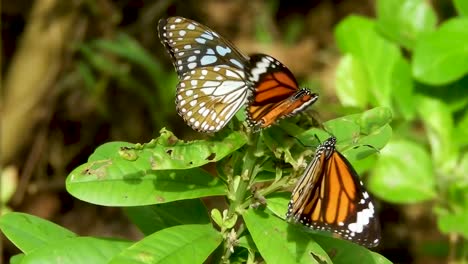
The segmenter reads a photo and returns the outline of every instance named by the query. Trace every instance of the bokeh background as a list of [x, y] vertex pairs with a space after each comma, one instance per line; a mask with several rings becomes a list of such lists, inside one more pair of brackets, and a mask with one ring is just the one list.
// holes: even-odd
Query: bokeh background
[[[258, 52], [272, 55], [288, 66], [302, 84], [320, 94], [320, 99], [310, 110], [320, 121], [345, 114], [337, 99], [334, 84], [336, 67], [341, 55], [336, 46], [333, 34], [335, 26], [348, 15], [357, 14], [369, 17], [375, 17], [375, 0], [319, 0], [313, 1], [213, 0], [161, 1], [139, 0], [24, 0], [8, 1], [1, 2], [2, 45], [1, 54], [2, 93], [1, 98], [1, 146], [2, 186], [12, 186], [5, 210], [26, 212], [52, 221], [81, 235], [110, 236], [138, 239], [142, 236], [118, 208], [100, 207], [82, 202], [70, 196], [65, 189], [65, 178], [72, 169], [84, 162], [97, 146], [110, 141], [147, 142], [158, 135], [160, 129], [166, 127], [180, 138], [189, 139], [204, 137], [189, 128], [175, 112], [174, 99], [177, 78], [170, 61], [157, 36], [157, 22], [159, 18], [174, 15], [184, 16], [205, 24], [230, 40], [246, 54]], [[438, 231], [430, 202], [411, 205], [395, 205], [381, 202], [379, 206], [383, 232], [383, 244], [376, 250], [395, 263], [443, 263], [447, 256], [446, 237]], [[450, 1], [429, 1], [440, 18], [452, 16], [454, 11]], [[10, 242], [2, 237], [2, 257], [5, 262], [18, 251]]]

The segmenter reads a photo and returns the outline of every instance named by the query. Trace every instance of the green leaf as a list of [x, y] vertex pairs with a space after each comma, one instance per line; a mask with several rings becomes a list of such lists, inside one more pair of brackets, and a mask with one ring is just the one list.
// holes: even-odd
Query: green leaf
[[420, 38], [417, 43], [414, 51], [413, 66], [412, 71], [415, 78], [424, 83], [435, 85], [440, 85], [455, 81], [468, 73], [468, 41], [468, 18], [452, 18], [443, 23], [437, 31], [425, 35]]
[[453, 0], [455, 8], [456, 9], [459, 15], [466, 17], [468, 16], [468, 1], [464, 0]]
[[330, 257], [334, 264], [338, 264], [343, 263], [343, 264], [352, 263], [366, 263], [387, 264], [391, 264], [391, 262], [380, 254], [371, 251], [361, 246], [352, 243], [348, 241], [333, 238], [319, 235], [314, 235], [314, 240], [327, 252], [331, 255]]
[[379, 130], [391, 122], [392, 118], [392, 114], [389, 108], [383, 107], [377, 107], [379, 108], [374, 108], [362, 113], [360, 117], [357, 121], [360, 126], [360, 130], [362, 134], [369, 135]]
[[238, 239], [238, 245], [239, 247], [243, 247], [250, 250], [258, 251], [258, 250], [255, 245], [254, 241], [253, 241], [251, 236], [249, 235], [244, 235]]
[[124, 264], [137, 263], [143, 264], [150, 263], [154, 264], [159, 263], [203, 263], [212, 252], [219, 246], [222, 241], [222, 235], [210, 226], [206, 225], [181, 225], [164, 229], [153, 234], [136, 243], [132, 246], [125, 250], [108, 263], [113, 264], [126, 263]]
[[458, 155], [458, 151], [456, 146], [456, 142], [453, 140], [454, 128], [452, 115], [447, 105], [442, 101], [434, 98], [423, 96], [418, 96], [416, 103], [418, 106], [419, 115], [423, 121], [425, 126], [432, 152], [431, 153], [435, 162], [435, 165], [438, 171], [442, 173], [450, 173], [455, 166]]
[[333, 263], [327, 254], [317, 243], [313, 241], [308, 233], [302, 232], [300, 228], [290, 225], [286, 222], [265, 212], [248, 209], [243, 216], [245, 223], [259, 251], [266, 263]]
[[146, 144], [138, 144], [134, 146], [127, 143], [117, 142], [107, 143], [97, 148], [95, 152], [89, 157], [89, 162], [101, 162], [105, 160], [111, 163], [110, 167], [117, 166], [130, 169], [130, 166], [136, 170], [150, 170], [186, 169], [199, 167], [208, 163], [218, 161], [240, 148], [247, 142], [247, 138], [242, 132], [233, 132], [220, 140], [215, 139], [207, 140], [198, 140], [187, 142], [180, 140], [169, 131], [162, 129], [160, 137]]
[[291, 192], [280, 192], [278, 193], [274, 193], [266, 197], [267, 201], [267, 208], [278, 217], [282, 219], [285, 219], [287, 211], [288, 204], [290, 200], [291, 196]]
[[392, 40], [395, 41], [409, 49], [412, 49], [417, 39], [423, 34], [435, 30], [437, 19], [436, 15], [429, 2], [422, 0], [402, 0], [398, 1], [390, 0], [377, 0], [377, 29]]
[[[437, 207], [435, 211], [438, 217], [437, 221], [439, 228], [443, 233], [448, 234], [453, 233], [462, 235], [466, 239], [468, 239], [468, 227], [466, 224], [466, 219], [468, 219], [468, 182], [466, 179], [466, 169], [464, 174], [460, 175], [461, 177], [457, 179], [454, 179], [454, 181], [447, 189], [447, 203], [450, 209], [443, 208]], [[463, 167], [468, 168], [468, 155], [461, 163], [465, 163]]]
[[273, 127], [261, 132], [263, 136], [263, 141], [270, 151], [274, 154], [277, 159], [280, 159], [287, 163], [292, 164], [293, 168], [297, 168], [298, 164], [296, 159], [291, 152], [291, 147], [298, 142], [294, 138], [288, 137], [290, 136], [280, 129]]
[[178, 225], [195, 224], [211, 224], [204, 204], [198, 199], [193, 199], [189, 200], [184, 200], [161, 204], [146, 206], [125, 207], [124, 209], [127, 215], [131, 220], [145, 235], [148, 235], [165, 228]]
[[[376, 150], [371, 148], [382, 149], [390, 139], [393, 131], [389, 125], [392, 119], [392, 114], [389, 108], [383, 107], [377, 107], [359, 114], [355, 114], [341, 117], [325, 122], [323, 126], [327, 132], [313, 128], [308, 130], [303, 133], [296, 136], [302, 143], [309, 145], [316, 142], [316, 135], [322, 143], [333, 134], [338, 139], [337, 148], [348, 158], [350, 162], [364, 158], [376, 152]], [[363, 147], [369, 145], [373, 147]]]
[[8, 213], [0, 217], [0, 228], [3, 234], [24, 253], [29, 253], [36, 249], [56, 241], [76, 236], [74, 233], [64, 228], [53, 223], [35, 216], [22, 213], [11, 212], [13, 213]]
[[404, 58], [400, 58], [395, 64], [392, 75], [393, 77], [390, 81], [393, 88], [392, 92], [392, 96], [395, 103], [398, 108], [399, 113], [407, 120], [410, 120], [414, 118], [416, 108], [414, 92], [414, 85], [411, 74], [411, 67], [408, 62]]
[[25, 254], [19, 254], [12, 256], [10, 259], [10, 264], [17, 264], [22, 263], [23, 257], [24, 259]]
[[370, 85], [367, 74], [366, 68], [361, 64], [360, 60], [355, 58], [351, 54], [347, 54], [343, 57], [342, 57], [336, 70], [336, 93], [338, 98], [343, 106], [348, 106], [364, 108], [368, 105], [368, 96]]
[[211, 217], [216, 224], [220, 227], [224, 226], [223, 225], [223, 218], [220, 211], [216, 208], [215, 208], [213, 209], [212, 209], [211, 213]]
[[438, 216], [437, 222], [439, 230], [446, 234], [457, 233], [455, 234], [460, 234], [466, 239], [468, 239], [468, 226], [466, 223], [466, 219], [468, 219], [468, 210], [464, 210], [466, 211], [463, 211], [451, 214], [449, 213], [441, 215]]
[[[359, 60], [359, 63], [365, 71], [368, 82], [368, 87], [362, 88], [370, 92], [369, 97], [371, 105], [391, 107], [393, 86], [393, 81], [397, 72], [400, 76], [403, 69], [395, 70], [399, 65], [402, 56], [399, 47], [385, 39], [376, 32], [374, 22], [366, 18], [355, 16], [349, 16], [340, 23], [335, 30], [335, 35], [337, 43], [341, 51], [346, 54], [351, 54], [355, 60]], [[411, 82], [403, 84], [408, 87], [412, 85]], [[407, 82], [409, 80], [401, 80]]]
[[55, 241], [45, 246], [39, 248], [25, 255], [21, 263], [24, 264], [32, 263], [36, 264], [71, 263], [94, 263], [92, 264], [108, 263], [113, 257], [132, 244], [132, 242], [127, 241], [102, 238], [86, 237], [74, 237]]
[[436, 187], [432, 161], [427, 151], [421, 146], [410, 141], [400, 140], [395, 140], [389, 142], [385, 148], [381, 150], [377, 163], [371, 173], [367, 186], [371, 192], [386, 201], [397, 203], [413, 203], [433, 199], [436, 195]]
[[181, 200], [226, 194], [227, 190], [224, 184], [217, 178], [215, 178], [203, 170], [197, 168], [188, 170], [167, 171], [141, 170], [133, 166], [119, 166], [113, 163], [109, 160], [100, 162], [94, 162], [82, 165], [73, 170], [67, 178], [66, 183], [66, 188], [69, 193], [79, 199], [90, 203], [109, 206], [134, 206], [164, 203]]

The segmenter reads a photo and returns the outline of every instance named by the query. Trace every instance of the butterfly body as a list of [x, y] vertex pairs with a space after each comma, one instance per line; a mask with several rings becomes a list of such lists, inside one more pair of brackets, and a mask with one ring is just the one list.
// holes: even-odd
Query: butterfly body
[[296, 185], [292, 193], [291, 200], [288, 206], [287, 218], [292, 219], [314, 229], [334, 232], [346, 239], [368, 247], [376, 247], [380, 241], [380, 226], [373, 202], [354, 169], [347, 159], [335, 149], [336, 139], [331, 137], [318, 147], [315, 155]]
[[187, 124], [197, 131], [209, 133], [216, 132], [223, 128], [242, 107], [246, 106], [248, 124], [257, 128], [265, 128], [279, 120], [297, 113], [317, 100], [318, 96], [306, 89], [299, 89], [297, 82], [292, 73], [282, 64], [271, 56], [260, 54], [256, 54], [249, 57], [243, 54], [230, 42], [209, 28], [197, 22], [181, 17], [170, 17], [159, 21], [158, 28], [159, 36], [163, 44], [170, 55], [179, 78], [179, 84], [177, 85], [176, 108]]

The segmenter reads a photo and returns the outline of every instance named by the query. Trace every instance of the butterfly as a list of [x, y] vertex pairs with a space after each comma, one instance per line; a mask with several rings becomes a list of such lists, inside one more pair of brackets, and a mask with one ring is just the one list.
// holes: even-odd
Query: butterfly
[[176, 97], [176, 107], [179, 115], [184, 119], [187, 124], [197, 131], [209, 133], [217, 132], [225, 126], [242, 107], [246, 106], [247, 123], [256, 130], [268, 127], [280, 119], [294, 115], [313, 103], [318, 99], [318, 95], [305, 88], [299, 88], [295, 77], [286, 67], [273, 57], [263, 54], [255, 54], [249, 57], [243, 54], [230, 42], [211, 29], [195, 21], [181, 17], [171, 17], [159, 20], [158, 29], [159, 38], [170, 55], [179, 78]]
[[307, 167], [292, 192], [291, 199], [288, 206], [287, 219], [292, 219], [314, 229], [334, 232], [343, 238], [367, 247], [376, 247], [380, 241], [380, 226], [373, 201], [365, 189], [356, 172], [348, 160], [335, 148], [336, 138], [331, 136], [317, 148], [314, 158]]

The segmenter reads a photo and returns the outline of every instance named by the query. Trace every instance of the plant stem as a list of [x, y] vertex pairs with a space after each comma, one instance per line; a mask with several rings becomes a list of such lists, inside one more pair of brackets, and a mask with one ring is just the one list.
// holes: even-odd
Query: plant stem
[[[250, 187], [250, 184], [258, 172], [257, 165], [257, 158], [255, 154], [257, 150], [257, 142], [259, 137], [258, 133], [256, 134], [251, 134], [250, 141], [246, 153], [243, 158], [242, 173], [241, 173], [239, 181], [236, 181], [234, 175], [230, 176], [233, 178], [228, 182], [230, 183], [229, 190], [231, 192], [227, 197], [233, 197], [230, 204], [228, 211], [228, 218], [235, 214], [241, 215], [242, 211], [245, 206], [243, 206], [245, 201], [246, 195]], [[232, 241], [229, 241], [228, 237], [231, 230], [230, 228], [223, 233], [225, 239], [224, 246], [224, 254], [220, 261], [223, 263], [229, 263], [229, 258], [231, 254]], [[240, 227], [238, 231], [242, 231]]]

